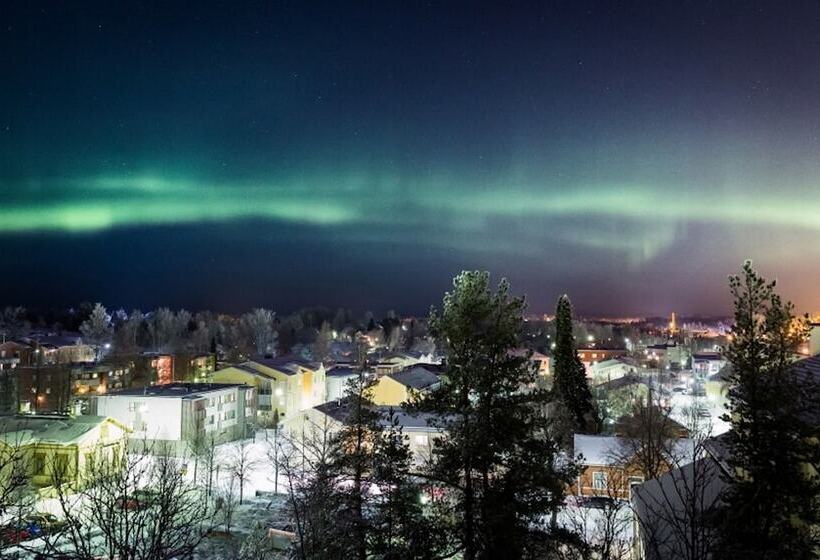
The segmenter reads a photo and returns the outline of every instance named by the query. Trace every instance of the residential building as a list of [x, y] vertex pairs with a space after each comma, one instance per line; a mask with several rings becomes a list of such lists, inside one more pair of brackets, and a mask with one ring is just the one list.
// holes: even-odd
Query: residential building
[[326, 371], [326, 400], [329, 402], [338, 400], [344, 398], [348, 384], [352, 379], [356, 379], [360, 373], [356, 368], [349, 366], [341, 366], [337, 365], [332, 367]]
[[591, 347], [589, 348], [579, 348], [577, 351], [579, 358], [586, 370], [588, 377], [590, 374], [590, 370], [593, 365], [598, 363], [627, 355], [627, 349], [608, 349]]
[[[378, 406], [374, 408], [380, 415], [380, 423], [384, 429], [390, 428], [391, 424], [388, 414], [392, 414], [401, 430], [416, 464], [423, 464], [430, 456], [434, 441], [443, 435], [442, 429], [429, 425], [433, 415], [429, 413], [410, 414], [391, 406]], [[306, 411], [302, 414], [299, 422], [294, 424], [291, 429], [291, 433], [298, 433], [298, 437], [310, 437], [310, 432], [326, 430], [334, 431], [340, 429], [350, 412], [348, 399], [341, 399], [323, 404]]]
[[593, 363], [588, 370], [588, 377], [593, 385], [609, 382], [627, 376], [635, 374], [638, 370], [637, 365], [631, 360], [625, 357], [618, 357]]
[[[613, 436], [574, 434], [574, 456], [581, 456], [581, 471], [571, 490], [572, 494], [588, 497], [599, 496], [620, 499], [630, 499], [632, 487], [645, 481], [640, 470], [628, 455], [630, 449], [625, 438]], [[673, 453], [675, 461], [670, 461], [669, 467], [690, 462], [694, 445], [693, 440], [682, 438], [675, 441]]]
[[82, 337], [79, 333], [63, 332], [59, 333], [47, 332], [34, 332], [23, 338], [19, 341], [30, 345], [33, 349], [35, 355], [31, 361], [31, 365], [43, 365], [64, 364], [86, 362], [93, 362], [97, 357], [94, 347], [83, 342]]
[[32, 365], [32, 359], [34, 348], [29, 345], [20, 343], [15, 341], [6, 341], [0, 345], [0, 371], [11, 369], [20, 366]]
[[530, 351], [520, 347], [519, 349], [515, 349], [510, 352], [513, 356], [520, 357], [524, 357], [529, 354], [529, 362], [534, 365], [538, 371], [539, 375], [546, 376], [550, 375], [550, 357], [542, 353], [535, 351]]
[[703, 380], [721, 371], [729, 362], [718, 352], [702, 352], [693, 354], [691, 367], [693, 374], [696, 379]]
[[69, 407], [74, 414], [84, 414], [88, 412], [89, 400], [91, 396], [104, 394], [110, 391], [115, 391], [127, 388], [131, 372], [130, 365], [126, 363], [122, 364], [98, 363], [100, 364], [75, 364], [68, 367], [70, 374], [70, 403]]
[[277, 412], [280, 421], [287, 422], [299, 412], [326, 402], [326, 374], [324, 366], [319, 362], [314, 362], [291, 356], [273, 358], [258, 357], [238, 365], [227, 367], [214, 372], [213, 379], [215, 383], [243, 383], [256, 388], [258, 396], [258, 411], [260, 423], [267, 423]]
[[22, 465], [0, 465], [0, 485], [16, 466], [21, 466], [28, 477], [30, 484], [36, 487], [53, 486], [56, 477], [70, 484], [75, 485], [82, 482], [82, 476], [90, 459], [102, 456], [109, 458], [122, 455], [127, 435], [127, 428], [120, 422], [104, 416], [87, 416], [71, 417], [59, 415], [21, 415], [0, 417], [0, 447], [10, 451], [22, 461]]
[[417, 365], [392, 374], [385, 375], [379, 378], [373, 388], [371, 399], [376, 405], [398, 406], [409, 401], [425, 392], [431, 391], [439, 387], [441, 383], [440, 377], [430, 369], [424, 366]]
[[662, 369], [679, 369], [686, 366], [690, 357], [690, 353], [687, 347], [674, 342], [670, 343], [655, 344], [647, 346], [644, 352], [645, 359], [650, 366]]
[[812, 356], [820, 354], [820, 323], [814, 322], [810, 324], [809, 356], [810, 354]]
[[256, 411], [256, 393], [253, 387], [242, 384], [173, 383], [140, 388], [133, 388], [96, 396], [92, 400], [92, 413], [113, 417], [131, 431], [129, 435], [133, 445], [153, 453], [169, 453], [182, 454], [191, 452], [191, 446], [210, 438], [217, 443], [244, 438], [252, 435]]

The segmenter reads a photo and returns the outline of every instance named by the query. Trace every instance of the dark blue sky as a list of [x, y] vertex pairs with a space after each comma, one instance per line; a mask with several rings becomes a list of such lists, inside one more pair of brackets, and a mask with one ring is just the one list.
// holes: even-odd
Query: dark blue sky
[[498, 3], [167, 3], [19, 3], [0, 12], [0, 303], [59, 305], [97, 299], [111, 306], [212, 308], [233, 311], [263, 304], [284, 312], [310, 304], [421, 313], [448, 287], [452, 276], [462, 268], [487, 268], [529, 296], [534, 311], [548, 310], [559, 293], [567, 291], [585, 314], [723, 313], [727, 303], [725, 276], [750, 257], [804, 310], [820, 310], [820, 6], [809, 2], [572, 2], [505, 5]]

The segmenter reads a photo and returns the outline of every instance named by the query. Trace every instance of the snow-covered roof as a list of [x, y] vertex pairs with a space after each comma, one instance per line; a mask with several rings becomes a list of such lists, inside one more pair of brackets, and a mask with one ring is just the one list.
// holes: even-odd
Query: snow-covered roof
[[[581, 463], [585, 465], [611, 465], [617, 463], [624, 450], [623, 444], [625, 438], [614, 436], [607, 436], [574, 434], [574, 454], [583, 456]], [[694, 442], [688, 438], [679, 438], [674, 443], [673, 453], [677, 462], [690, 462], [693, 458]]]

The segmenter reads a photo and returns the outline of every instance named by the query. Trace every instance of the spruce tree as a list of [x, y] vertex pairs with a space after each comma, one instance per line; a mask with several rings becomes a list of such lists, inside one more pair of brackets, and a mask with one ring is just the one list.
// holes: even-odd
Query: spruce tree
[[435, 441], [427, 477], [445, 488], [445, 502], [451, 507], [449, 525], [442, 520], [442, 530], [453, 533], [465, 559], [490, 558], [540, 557], [557, 546], [556, 534], [545, 521], [562, 504], [565, 489], [575, 474], [574, 465], [559, 462], [559, 445], [548, 436], [548, 421], [542, 412], [547, 398], [546, 391], [534, 388], [537, 374], [526, 358], [513, 353], [523, 329], [524, 300], [510, 296], [507, 282], [502, 280], [495, 292], [491, 290], [487, 272], [464, 272], [455, 278], [453, 291], [446, 294], [441, 312], [431, 312], [430, 331], [445, 349], [447, 383], [420, 403], [420, 407], [434, 413], [433, 423], [446, 435]]
[[583, 432], [597, 432], [599, 424], [593, 399], [587, 380], [585, 369], [578, 356], [573, 331], [572, 306], [568, 296], [563, 294], [558, 300], [556, 308], [556, 334], [555, 347], [553, 351], [554, 375], [553, 387], [559, 402], [565, 409], [571, 417], [575, 430]]
[[727, 355], [731, 365], [728, 413], [723, 419], [731, 421], [732, 429], [727, 435], [731, 472], [726, 478], [728, 489], [724, 496], [725, 506], [720, 530], [721, 540], [719, 557], [731, 559], [800, 559], [817, 558], [820, 553], [820, 481], [817, 472], [820, 456], [817, 443], [818, 395], [816, 381], [793, 366], [793, 359], [799, 343], [806, 333], [805, 321], [794, 319], [792, 304], [783, 302], [775, 290], [775, 282], [767, 282], [746, 261], [741, 275], [730, 277], [730, 288], [734, 301], [734, 325]]

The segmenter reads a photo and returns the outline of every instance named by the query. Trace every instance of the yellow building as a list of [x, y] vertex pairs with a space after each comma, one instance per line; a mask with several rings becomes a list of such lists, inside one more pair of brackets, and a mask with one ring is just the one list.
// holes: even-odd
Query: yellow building
[[373, 388], [371, 400], [377, 405], [398, 406], [415, 398], [424, 392], [436, 389], [440, 384], [439, 376], [423, 366], [416, 366], [380, 377]]
[[5, 480], [16, 467], [18, 473], [23, 472], [31, 485], [37, 487], [52, 486], [56, 477], [74, 486], [80, 482], [89, 462], [95, 458], [121, 456], [125, 447], [127, 428], [111, 418], [98, 416], [80, 416], [76, 417], [41, 415], [0, 417], [0, 456], [7, 459], [0, 468], [0, 478]]
[[281, 422], [287, 422], [299, 412], [326, 402], [325, 368], [322, 364], [288, 356], [274, 358], [256, 358], [238, 365], [221, 369], [213, 373], [213, 383], [242, 383], [255, 387], [257, 391], [259, 420], [263, 421], [270, 419], [277, 410]]

